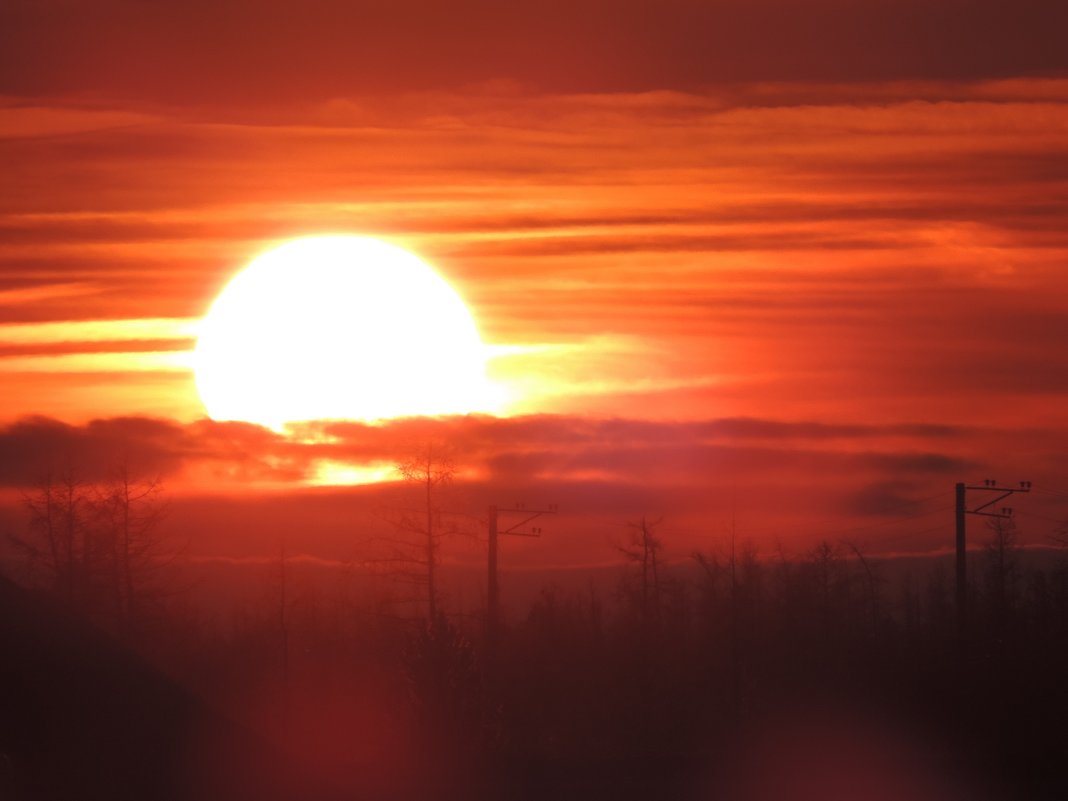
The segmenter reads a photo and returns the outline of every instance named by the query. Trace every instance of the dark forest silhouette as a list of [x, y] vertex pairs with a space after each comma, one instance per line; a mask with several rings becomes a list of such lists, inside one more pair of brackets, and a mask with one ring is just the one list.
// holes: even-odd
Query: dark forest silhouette
[[168, 510], [160, 479], [142, 477], [123, 463], [112, 468], [103, 479], [85, 481], [74, 467], [49, 472], [21, 499], [27, 516], [26, 531], [12, 535], [9, 540], [21, 558], [22, 577], [29, 583], [46, 587], [69, 607], [119, 633], [124, 639], [134, 640], [159, 617], [165, 614], [167, 597], [181, 591], [174, 569], [183, 551], [182, 545], [161, 530]]
[[[4, 636], [21, 649], [6, 656], [7, 701], [22, 705], [1, 734], [5, 781], [29, 799], [37, 772], [70, 770], [59, 785], [76, 787], [82, 766], [49, 762], [56, 732], [25, 733], [26, 720], [50, 720], [10, 694], [30, 676], [75, 674], [112, 652], [157, 666], [160, 682], [141, 681], [137, 693], [189, 693], [190, 708], [216, 710], [256, 746], [287, 755], [294, 775], [315, 777], [315, 797], [428, 798], [774, 798], [786, 791], [768, 777], [777, 771], [795, 798], [1060, 798], [1068, 791], [1068, 691], [1068, 558], [1051, 549], [1044, 561], [1026, 557], [1011, 519], [972, 532], [969, 628], [957, 628], [950, 562], [939, 557], [907, 563], [874, 557], [856, 543], [822, 541], [800, 554], [766, 553], [731, 534], [698, 553], [673, 553], [669, 520], [632, 520], [618, 549], [618, 579], [615, 593], [545, 586], [534, 601], [502, 623], [489, 650], [482, 616], [455, 613], [433, 579], [439, 528], [434, 490], [451, 480], [455, 468], [427, 457], [404, 475], [424, 493], [409, 522], [424, 601], [417, 606], [290, 578], [286, 552], [264, 569], [262, 597], [225, 616], [209, 616], [186, 601], [178, 578], [164, 575], [178, 549], [160, 533], [164, 502], [159, 485], [121, 472], [91, 487], [70, 474], [47, 480], [26, 496], [27, 531], [17, 537], [34, 591], [5, 589]], [[112, 634], [43, 656], [12, 633], [19, 625], [18, 603], [53, 605], [28, 623], [65, 642], [79, 617]]]

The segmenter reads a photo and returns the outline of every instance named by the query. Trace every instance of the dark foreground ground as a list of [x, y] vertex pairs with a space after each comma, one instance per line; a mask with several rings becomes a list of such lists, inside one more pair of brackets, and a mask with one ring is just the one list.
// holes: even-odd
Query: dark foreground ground
[[708, 595], [689, 607], [646, 609], [605, 622], [598, 606], [546, 593], [491, 651], [450, 622], [361, 624], [346, 630], [320, 607], [288, 621], [284, 683], [278, 680], [277, 642], [268, 620], [249, 620], [244, 630], [173, 638], [153, 659], [55, 599], [0, 579], [0, 800], [93, 799], [152, 801], [392, 799], [656, 799], [750, 801], [865, 799], [1036, 801], [1068, 798], [1068, 701], [1064, 590], [1051, 586], [1012, 613], [977, 619], [968, 638], [959, 638], [941, 600], [917, 598], [917, 617], [894, 621], [874, 613], [860, 594], [840, 599], [801, 594], [773, 602], [770, 591], [748, 599], [737, 585], [732, 594]]

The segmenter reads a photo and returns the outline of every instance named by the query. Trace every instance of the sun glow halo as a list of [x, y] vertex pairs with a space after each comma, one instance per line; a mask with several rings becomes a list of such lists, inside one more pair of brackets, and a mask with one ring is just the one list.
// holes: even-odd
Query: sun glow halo
[[485, 375], [485, 350], [473, 318], [457, 293], [427, 264], [404, 249], [367, 237], [331, 236], [292, 240], [259, 256], [226, 285], [202, 321], [194, 356], [196, 384], [209, 415], [215, 420], [243, 420], [281, 429], [286, 423], [325, 419], [352, 419], [370, 421], [396, 417], [492, 411], [494, 393]]

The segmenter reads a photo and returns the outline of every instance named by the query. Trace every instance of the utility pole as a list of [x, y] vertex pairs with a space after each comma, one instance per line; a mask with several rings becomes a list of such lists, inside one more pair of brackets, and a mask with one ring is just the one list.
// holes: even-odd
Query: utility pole
[[[956, 603], [958, 628], [962, 635], [966, 630], [968, 623], [967, 567], [966, 550], [966, 518], [968, 514], [1005, 519], [1011, 518], [1013, 514], [1012, 507], [1004, 507], [991, 511], [986, 510], [1014, 494], [1030, 492], [1032, 485], [1030, 481], [1020, 481], [1018, 487], [1000, 486], [994, 479], [985, 479], [982, 485], [969, 486], [964, 483], [957, 483], [955, 488], [956, 556]], [[968, 490], [1001, 493], [973, 509], [968, 509], [966, 495]]]
[[288, 726], [290, 714], [290, 662], [289, 625], [287, 611], [288, 602], [287, 593], [287, 555], [285, 533], [280, 537], [279, 556], [279, 605], [278, 610], [281, 639], [282, 675], [282, 704], [283, 724]]
[[[499, 632], [500, 618], [500, 596], [498, 570], [498, 537], [502, 535], [530, 537], [536, 538], [541, 536], [541, 527], [533, 527], [528, 531], [519, 531], [520, 528], [546, 514], [555, 514], [558, 508], [554, 503], [543, 509], [527, 509], [524, 504], [516, 503], [513, 508], [502, 508], [492, 504], [488, 508], [488, 573], [486, 631], [487, 643], [491, 649], [495, 646]], [[498, 525], [499, 517], [506, 514], [521, 515], [522, 519], [504, 530], [500, 530]]]

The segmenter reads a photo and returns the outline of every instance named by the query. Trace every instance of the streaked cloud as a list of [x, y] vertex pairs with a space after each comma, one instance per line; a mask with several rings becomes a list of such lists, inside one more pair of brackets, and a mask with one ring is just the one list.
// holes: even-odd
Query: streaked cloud
[[[921, 0], [755, 0], [512, 4], [467, 0], [447, 7], [409, 0], [371, 6], [318, 0], [294, 10], [278, 1], [219, 4], [44, 3], [16, 0], [0, 10], [0, 335], [0, 486], [13, 498], [48, 470], [74, 467], [91, 479], [120, 461], [165, 477], [179, 506], [175, 522], [201, 536], [200, 558], [257, 558], [235, 546], [300, 530], [310, 559], [345, 559], [391, 490], [391, 468], [413, 442], [446, 439], [463, 459], [462, 487], [474, 508], [511, 499], [560, 503], [566, 548], [527, 542], [526, 564], [601, 563], [611, 533], [639, 514], [662, 515], [676, 555], [714, 544], [728, 517], [761, 542], [851, 536], [884, 553], [944, 548], [954, 481], [992, 472], [1059, 486], [1068, 420], [1068, 79], [1068, 7], [1052, 0], [929, 3]], [[260, 252], [290, 237], [341, 231], [379, 236], [421, 253], [447, 277], [475, 313], [495, 379], [510, 389], [510, 416], [308, 424], [286, 436], [246, 424], [205, 421], [189, 364], [199, 319], [231, 276]], [[1064, 511], [1050, 495], [1039, 512], [1056, 521]]]
[[0, 98], [0, 139], [34, 138], [59, 136], [140, 125], [153, 121], [152, 117], [142, 113], [117, 110], [105, 110], [89, 108], [61, 108], [46, 106], [7, 105]]
[[[720, 548], [732, 517], [740, 535], [770, 553], [779, 545], [794, 549], [817, 538], [855, 540], [871, 552], [937, 549], [952, 542], [954, 482], [991, 475], [1027, 477], [1046, 490], [1028, 499], [1027, 509], [1038, 516], [1021, 522], [1025, 542], [1042, 545], [1053, 527], [1034, 520], [1056, 520], [1067, 512], [1059, 469], [1065, 438], [1037, 428], [957, 428], [924, 424], [866, 425], [743, 419], [710, 419], [687, 423], [542, 415], [507, 418], [480, 417], [416, 418], [375, 425], [348, 423], [308, 424], [285, 435], [248, 424], [202, 421], [186, 424], [142, 418], [99, 419], [80, 426], [38, 417], [7, 425], [0, 432], [0, 488], [30, 490], [51, 469], [56, 476], [72, 468], [82, 480], [92, 481], [122, 463], [139, 475], [161, 477], [196, 554], [253, 555], [268, 553], [287, 531], [296, 552], [329, 559], [358, 557], [360, 543], [390, 533], [381, 509], [402, 499], [405, 490], [394, 467], [422, 443], [433, 441], [451, 448], [460, 471], [454, 488], [456, 508], [475, 521], [488, 504], [557, 503], [562, 513], [552, 521], [552, 542], [524, 544], [523, 564], [599, 564], [626, 521], [641, 515], [662, 516], [672, 558], [685, 558], [691, 550]], [[1016, 454], [1004, 451], [1005, 442], [1015, 443]]]
[[[61, 413], [47, 369], [69, 376], [62, 414], [81, 403], [83, 421], [96, 409], [193, 418], [202, 413], [179, 354], [191, 348], [193, 324], [232, 274], [259, 252], [289, 236], [346, 230], [378, 235], [422, 253], [446, 275], [472, 307], [484, 339], [499, 350], [492, 369], [513, 386], [516, 411], [693, 419], [714, 415], [943, 421], [958, 408], [972, 423], [988, 414], [964, 400], [978, 389], [1053, 420], [1066, 358], [1059, 347], [1066, 293], [1064, 212], [1068, 82], [1050, 78], [962, 81], [943, 78], [919, 80], [733, 83], [692, 91], [542, 94], [515, 84], [288, 102], [273, 109], [98, 105], [100, 114], [137, 114], [121, 124], [11, 140], [2, 153], [12, 191], [0, 200], [0, 302], [6, 291], [4, 372], [29, 376], [5, 400], [0, 418], [35, 411]], [[132, 381], [154, 363], [168, 372], [155, 391]], [[25, 104], [79, 116], [86, 104]], [[157, 331], [133, 322], [149, 315], [160, 320]], [[98, 381], [104, 373], [115, 386], [109, 396]]]
[[85, 373], [92, 374], [107, 373], [118, 374], [144, 372], [189, 372], [192, 366], [190, 354], [185, 352], [167, 351], [150, 351], [146, 352], [79, 353], [69, 354], [0, 356], [0, 373]]
[[60, 15], [53, 4], [16, 0], [5, 5], [0, 22], [0, 93], [98, 93], [202, 107], [242, 104], [267, 107], [297, 98], [331, 99], [360, 91], [373, 94], [467, 86], [500, 88], [518, 84], [556, 92], [660, 90], [739, 82], [974, 80], [1063, 72], [1066, 62], [1059, 32], [1065, 28], [1065, 11], [1055, 0], [1020, 0], [1010, 6], [999, 0], [933, 3], [916, 0], [812, 0], [801, 5], [793, 0], [659, 0], [640, 0], [624, 5], [606, 0], [506, 4], [477, 0], [462, 0], [445, 8], [420, 0], [355, 5], [334, 0], [307, 2], [297, 16], [282, 2], [190, 3], [144, 7], [119, 0], [64, 4]]
[[196, 335], [198, 321], [193, 319], [145, 318], [140, 319], [92, 320], [77, 320], [41, 323], [0, 323], [0, 345], [19, 344], [39, 344], [89, 342], [115, 342], [135, 340], [187, 339]]

